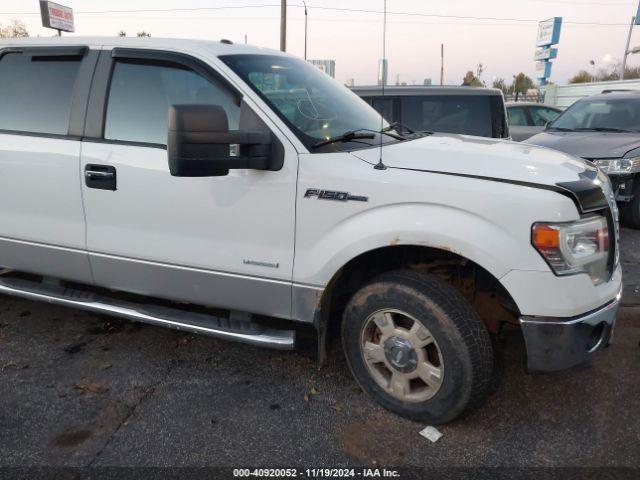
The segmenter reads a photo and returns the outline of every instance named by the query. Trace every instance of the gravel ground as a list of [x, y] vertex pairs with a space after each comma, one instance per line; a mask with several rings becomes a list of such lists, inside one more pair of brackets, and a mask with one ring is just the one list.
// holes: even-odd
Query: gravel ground
[[640, 232], [625, 230], [622, 236], [625, 277], [625, 307], [621, 310], [613, 345], [586, 364], [569, 371], [537, 376], [524, 374], [524, 342], [516, 330], [505, 335], [499, 379], [485, 406], [440, 429], [444, 436], [435, 444], [417, 435], [424, 425], [403, 420], [381, 409], [357, 388], [337, 347], [329, 364], [321, 369], [304, 353], [272, 351], [111, 319], [59, 307], [0, 296], [0, 466], [154, 466], [325, 466], [536, 467], [640, 467], [640, 386], [638, 370], [640, 363]]

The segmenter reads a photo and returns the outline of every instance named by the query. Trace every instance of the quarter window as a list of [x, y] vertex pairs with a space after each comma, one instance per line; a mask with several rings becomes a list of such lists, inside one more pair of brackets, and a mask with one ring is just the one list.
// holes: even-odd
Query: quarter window
[[143, 63], [123, 61], [118, 61], [114, 67], [107, 107], [104, 135], [105, 139], [165, 145], [167, 136], [167, 124], [168, 110], [171, 105], [184, 104], [196, 104], [221, 105], [228, 114], [229, 129], [234, 130], [238, 128], [240, 109], [234, 102], [234, 98], [230, 92], [219, 85], [215, 85], [194, 71], [176, 64], [164, 62]]
[[424, 96], [402, 96], [402, 122], [416, 131], [429, 131], [464, 134], [488, 137], [492, 137], [492, 110], [489, 96], [463, 95], [428, 95]]
[[5, 130], [62, 135], [68, 134], [72, 98], [74, 86], [82, 60], [81, 56], [34, 56], [18, 53], [10, 53], [0, 57], [0, 129]]

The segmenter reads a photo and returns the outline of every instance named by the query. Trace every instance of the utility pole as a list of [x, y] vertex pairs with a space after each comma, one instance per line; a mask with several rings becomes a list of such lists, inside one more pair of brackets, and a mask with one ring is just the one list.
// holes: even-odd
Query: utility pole
[[285, 53], [286, 49], [286, 0], [281, 0], [281, 11], [280, 34], [280, 50]]
[[441, 44], [441, 60], [440, 79], [440, 83], [441, 87], [443, 85], [444, 69], [444, 44]]
[[623, 58], [621, 75], [620, 76], [620, 80], [624, 80], [625, 73], [627, 60], [627, 57], [630, 52], [629, 51], [630, 42], [635, 21], [636, 17], [634, 16], [631, 20], [625, 50]]
[[306, 2], [303, 0], [304, 10], [305, 19], [304, 30], [304, 59], [307, 60], [307, 34], [308, 14], [307, 9]]

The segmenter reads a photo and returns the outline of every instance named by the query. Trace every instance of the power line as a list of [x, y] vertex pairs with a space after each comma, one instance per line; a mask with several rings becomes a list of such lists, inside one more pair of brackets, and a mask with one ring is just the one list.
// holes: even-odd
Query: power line
[[594, 2], [575, 0], [532, 0], [530, 1], [541, 3], [566, 4], [584, 5], [589, 6], [589, 5], [600, 6], [636, 6], [632, 3], [626, 3], [604, 2]]
[[[85, 14], [100, 14], [123, 13], [148, 13], [168, 12], [191, 11], [223, 10], [228, 9], [260, 8], [269, 7], [280, 7], [280, 4], [260, 4], [256, 5], [237, 5], [229, 6], [207, 7], [177, 8], [149, 9], [104, 10], [86, 11], [74, 11], [74, 15]], [[0, 12], [0, 15], [40, 15], [40, 12]], [[297, 7], [300, 5], [290, 5]]]
[[[267, 8], [280, 7], [280, 4], [261, 4], [257, 5], [251, 5], [208, 7], [180, 8], [152, 9], [113, 10], [91, 11], [76, 11], [75, 15], [94, 14], [137, 13], [179, 12], [182, 11], [188, 12], [197, 11], [210, 11], [230, 9], [263, 8]], [[386, 11], [388, 15], [411, 16], [433, 18], [439, 18], [482, 21], [516, 22], [527, 23], [538, 23], [539, 19], [501, 17], [486, 17], [459, 15], [431, 14], [419, 12]], [[348, 8], [346, 7], [335, 7], [317, 6], [307, 5], [310, 9], [356, 13], [365, 13], [384, 14], [384, 12], [379, 10]], [[628, 26], [628, 23], [581, 22], [566, 20], [564, 24], [581, 25], [608, 26]], [[12, 16], [25, 15], [40, 15], [40, 12], [0, 12], [0, 15]], [[300, 8], [304, 8], [304, 5], [292, 4], [291, 7]]]

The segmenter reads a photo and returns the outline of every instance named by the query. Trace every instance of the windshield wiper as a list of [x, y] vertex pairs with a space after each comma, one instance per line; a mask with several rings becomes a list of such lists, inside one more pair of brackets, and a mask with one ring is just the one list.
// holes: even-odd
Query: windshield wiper
[[553, 130], [567, 132], [572, 132], [576, 130], [574, 130], [569, 128], [559, 127], [550, 126], [545, 129], [547, 130]]
[[376, 134], [384, 134], [398, 140], [406, 140], [406, 137], [383, 130], [379, 131], [372, 130], [363, 128], [361, 129], [348, 131], [340, 135], [317, 142], [310, 147], [313, 149], [326, 145], [338, 142], [347, 142], [359, 139], [374, 139]]
[[326, 145], [338, 142], [347, 142], [358, 139], [372, 139], [376, 137], [374, 133], [351, 130], [353, 131], [348, 131], [340, 135], [329, 138], [325, 140], [319, 141], [315, 143], [310, 147], [314, 149]]
[[576, 128], [575, 131], [583, 131], [581, 132], [587, 131], [606, 132], [627, 133], [637, 133], [630, 130], [616, 128], [610, 127], [593, 127], [589, 128]]
[[416, 132], [410, 128], [406, 125], [400, 122], [393, 122], [386, 127], [382, 129], [382, 132], [388, 132], [392, 130], [396, 130], [400, 133], [403, 133], [397, 128], [400, 128], [405, 130], [410, 134], [412, 134]]

